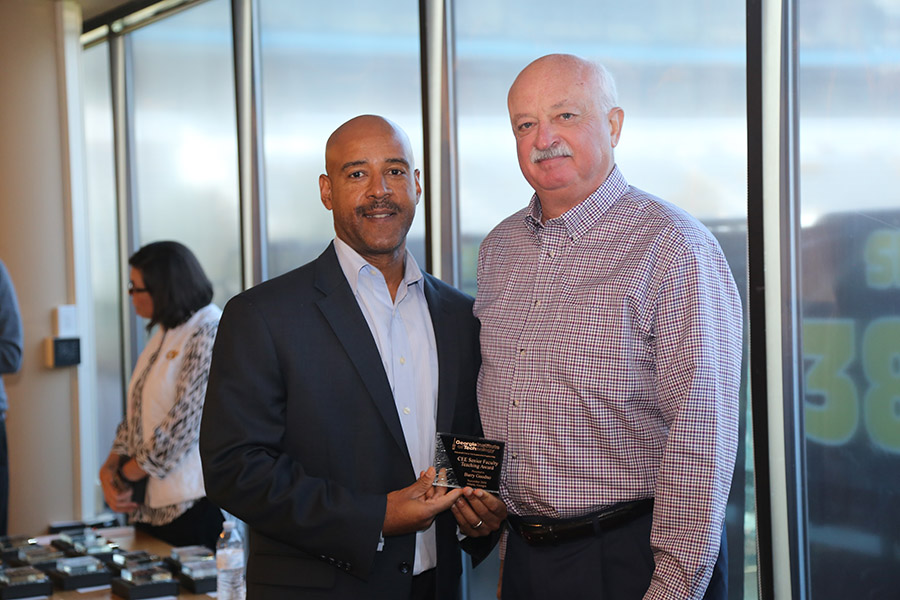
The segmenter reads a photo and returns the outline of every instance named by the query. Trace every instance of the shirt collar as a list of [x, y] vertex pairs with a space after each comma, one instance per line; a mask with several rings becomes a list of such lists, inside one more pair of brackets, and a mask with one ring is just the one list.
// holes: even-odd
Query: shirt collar
[[[355, 296], [357, 292], [360, 271], [366, 268], [378, 269], [366, 261], [366, 260], [344, 241], [335, 236], [334, 245], [338, 260], [342, 270]], [[404, 277], [402, 283], [408, 286], [415, 284], [423, 279], [423, 275], [412, 253], [406, 248]]]
[[[603, 183], [585, 199], [552, 221], [561, 220], [565, 226], [570, 239], [575, 240], [593, 227], [603, 215], [624, 193], [628, 186], [627, 182], [616, 165]], [[542, 228], [542, 209], [538, 195], [534, 193], [525, 214], [526, 225], [534, 232]]]

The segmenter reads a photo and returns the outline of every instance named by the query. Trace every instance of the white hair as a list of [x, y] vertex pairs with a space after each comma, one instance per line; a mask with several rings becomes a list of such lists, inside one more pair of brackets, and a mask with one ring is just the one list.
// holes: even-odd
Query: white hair
[[616, 84], [614, 78], [604, 65], [598, 62], [592, 61], [587, 61], [592, 65], [598, 86], [598, 102], [604, 114], [608, 113], [609, 111], [618, 106], [618, 101]]

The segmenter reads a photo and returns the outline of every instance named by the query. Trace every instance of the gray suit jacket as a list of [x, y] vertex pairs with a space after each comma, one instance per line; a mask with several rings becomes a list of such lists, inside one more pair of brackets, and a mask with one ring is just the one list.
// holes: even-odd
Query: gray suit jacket
[[[13, 284], [4, 263], [0, 260], [0, 375], [15, 373], [20, 369], [23, 355], [23, 330], [21, 318]], [[6, 392], [2, 378], [0, 377], [0, 420], [8, 407]]]
[[[249, 524], [250, 552], [247, 575], [249, 598], [405, 598], [409, 596], [415, 534], [387, 537], [382, 551], [376, 551], [384, 517], [387, 492], [410, 485], [416, 480], [390, 388], [377, 347], [331, 246], [314, 262], [237, 295], [225, 307], [215, 344], [199, 441], [208, 498]], [[481, 434], [475, 391], [480, 359], [478, 324], [471, 311], [473, 299], [426, 274], [425, 291], [434, 326], [439, 364], [437, 431]], [[449, 511], [436, 518], [438, 549], [438, 590], [441, 598], [456, 598], [461, 565], [455, 522]]]

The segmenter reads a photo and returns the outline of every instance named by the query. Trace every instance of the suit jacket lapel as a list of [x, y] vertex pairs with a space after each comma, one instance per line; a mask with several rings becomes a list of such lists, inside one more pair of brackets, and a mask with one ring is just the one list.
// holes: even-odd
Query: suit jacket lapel
[[436, 426], [438, 432], [451, 432], [456, 400], [459, 370], [458, 355], [459, 349], [455, 334], [455, 326], [431, 275], [424, 274], [425, 294], [432, 320], [435, 335], [438, 358], [438, 400]]
[[317, 304], [361, 377], [397, 444], [409, 455], [393, 396], [377, 346], [338, 261], [333, 244], [316, 260], [316, 286], [324, 295]]

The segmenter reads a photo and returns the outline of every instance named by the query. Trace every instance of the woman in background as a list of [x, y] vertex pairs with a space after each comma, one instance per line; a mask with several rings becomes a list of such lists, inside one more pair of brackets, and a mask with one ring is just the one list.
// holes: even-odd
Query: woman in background
[[221, 312], [212, 302], [212, 285], [192, 252], [182, 244], [170, 240], [145, 245], [129, 259], [130, 277], [128, 290], [137, 315], [149, 319], [148, 332], [158, 325], [138, 359], [129, 385], [126, 415], [118, 427], [112, 449], [99, 474], [106, 502], [113, 511], [129, 513], [129, 521], [136, 527], [174, 546], [201, 544], [213, 548], [224, 519], [221, 511], [206, 499], [198, 447], [200, 423], [213, 345]]

